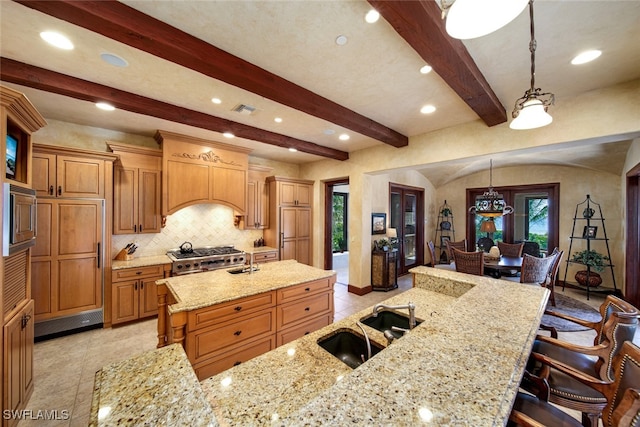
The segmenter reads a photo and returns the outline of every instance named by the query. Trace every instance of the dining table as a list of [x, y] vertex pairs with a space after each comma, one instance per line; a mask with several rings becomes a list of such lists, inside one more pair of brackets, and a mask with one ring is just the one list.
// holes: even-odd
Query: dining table
[[500, 278], [503, 273], [513, 271], [521, 271], [522, 265], [523, 257], [511, 256], [503, 256], [501, 255], [499, 259], [485, 257], [484, 263], [485, 265], [485, 273], [492, 276], [496, 278]]

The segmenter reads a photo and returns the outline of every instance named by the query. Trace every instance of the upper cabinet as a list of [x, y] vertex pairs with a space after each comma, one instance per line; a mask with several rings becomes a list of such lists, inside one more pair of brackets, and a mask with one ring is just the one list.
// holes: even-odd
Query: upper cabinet
[[105, 163], [106, 153], [94, 153], [56, 146], [33, 144], [33, 187], [36, 191], [37, 197], [91, 198], [105, 198], [105, 178], [107, 170]]
[[247, 206], [246, 215], [244, 219], [241, 223], [242, 228], [247, 229], [264, 229], [269, 227], [269, 187], [266, 182], [266, 178], [271, 174], [273, 168], [257, 165], [249, 165], [247, 189]]
[[168, 215], [193, 204], [204, 203], [219, 203], [230, 207], [239, 215], [246, 215], [248, 155], [251, 150], [226, 144], [204, 140], [159, 130], [156, 135], [156, 140], [162, 144], [162, 215]]
[[162, 150], [135, 146], [109, 143], [109, 148], [120, 157], [114, 166], [114, 199], [113, 234], [159, 233], [161, 229], [161, 178]]
[[279, 206], [311, 206], [312, 190], [312, 186], [307, 183], [303, 183], [292, 181], [279, 181], [278, 184]]

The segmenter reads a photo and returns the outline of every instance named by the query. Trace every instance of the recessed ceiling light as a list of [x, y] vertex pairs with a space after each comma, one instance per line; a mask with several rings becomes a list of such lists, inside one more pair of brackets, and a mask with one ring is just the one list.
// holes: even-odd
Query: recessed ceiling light
[[599, 50], [590, 50], [581, 53], [572, 59], [571, 64], [576, 65], [587, 63], [596, 59], [600, 56], [601, 56], [602, 52]]
[[215, 97], [211, 99], [211, 102], [215, 104], [221, 104], [221, 99]]
[[274, 120], [274, 122], [279, 123], [281, 123], [283, 121], [282, 118], [278, 117], [275, 117]]
[[99, 102], [95, 104], [97, 108], [98, 108], [105, 111], [114, 111], [115, 109], [115, 107], [107, 103], [103, 102]]
[[424, 105], [420, 110], [421, 113], [424, 114], [430, 114], [436, 111], [436, 107], [432, 105]]
[[296, 152], [299, 150], [295, 149], [297, 148], [291, 147], [288, 149], [290, 152]]
[[234, 134], [229, 132], [225, 132], [224, 134], [223, 132], [223, 136], [226, 138], [234, 138], [235, 136]]
[[432, 71], [432, 67], [429, 65], [424, 65], [424, 66], [420, 68], [420, 73], [425, 74], [427, 74], [431, 72]]
[[343, 35], [339, 35], [336, 39], [335, 42], [337, 45], [342, 46], [346, 45], [348, 41], [348, 39], [347, 37]]
[[374, 23], [378, 21], [380, 16], [379, 11], [378, 13], [375, 9], [371, 9], [365, 16], [365, 21], [368, 23]]
[[103, 61], [111, 65], [118, 67], [126, 67], [129, 65], [127, 61], [121, 57], [111, 53], [102, 53], [100, 56]]
[[345, 141], [350, 139], [350, 136], [347, 134], [341, 134], [339, 137], [339, 138], [341, 141]]
[[50, 44], [56, 47], [66, 50], [72, 50], [74, 47], [73, 43], [65, 36], [59, 33], [50, 31], [46, 31], [40, 33], [41, 38]]

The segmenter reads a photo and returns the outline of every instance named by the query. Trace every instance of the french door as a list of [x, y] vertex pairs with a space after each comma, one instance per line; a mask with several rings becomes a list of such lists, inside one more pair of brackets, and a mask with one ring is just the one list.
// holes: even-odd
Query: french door
[[409, 269], [424, 264], [424, 232], [423, 228], [424, 220], [424, 190], [419, 188], [390, 183], [390, 228], [395, 229], [397, 234], [398, 244], [398, 258], [399, 260], [398, 271], [400, 275], [408, 273]]

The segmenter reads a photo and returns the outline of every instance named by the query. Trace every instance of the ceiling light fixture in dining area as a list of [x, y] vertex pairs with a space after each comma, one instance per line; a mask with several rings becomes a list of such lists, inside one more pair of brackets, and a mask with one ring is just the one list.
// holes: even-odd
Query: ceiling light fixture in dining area
[[492, 160], [490, 160], [490, 184], [488, 190], [484, 192], [481, 196], [476, 197], [475, 204], [468, 209], [469, 213], [473, 215], [479, 215], [488, 218], [493, 218], [513, 213], [513, 207], [506, 205], [503, 196], [494, 190], [492, 186]]

